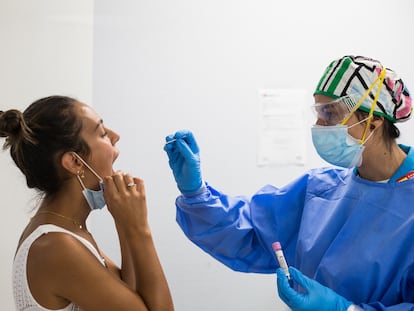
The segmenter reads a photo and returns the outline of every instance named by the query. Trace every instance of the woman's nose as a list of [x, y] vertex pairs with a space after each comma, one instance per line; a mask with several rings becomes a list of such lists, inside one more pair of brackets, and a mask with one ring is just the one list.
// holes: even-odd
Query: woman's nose
[[112, 145], [114, 145], [119, 141], [120, 137], [120, 135], [116, 132], [112, 130], [108, 130], [109, 132], [109, 134]]

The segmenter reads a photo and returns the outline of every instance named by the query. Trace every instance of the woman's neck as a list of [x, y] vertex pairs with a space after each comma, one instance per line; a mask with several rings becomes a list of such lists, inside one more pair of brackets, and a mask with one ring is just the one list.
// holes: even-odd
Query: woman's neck
[[359, 176], [362, 178], [373, 181], [381, 181], [385, 180], [390, 179], [399, 168], [405, 159], [407, 155], [396, 143], [393, 143], [390, 149], [386, 144], [381, 145], [377, 145], [371, 149], [366, 148], [364, 152], [363, 159], [363, 163], [358, 169]]
[[82, 193], [80, 189], [72, 188], [69, 187], [64, 190], [50, 197], [45, 197], [40, 207], [39, 206], [39, 211], [52, 211], [71, 218], [79, 222], [80, 223], [84, 224], [89, 214], [90, 210]]

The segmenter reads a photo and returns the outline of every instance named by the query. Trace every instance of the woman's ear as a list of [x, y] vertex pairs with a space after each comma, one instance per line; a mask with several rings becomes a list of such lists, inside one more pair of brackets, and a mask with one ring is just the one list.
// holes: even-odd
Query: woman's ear
[[64, 169], [73, 174], [77, 175], [82, 168], [83, 165], [76, 156], [73, 152], [65, 152], [61, 158], [61, 164]]
[[372, 120], [370, 125], [370, 129], [371, 131], [375, 129], [377, 129], [383, 125], [384, 121], [384, 117], [380, 116], [373, 115]]

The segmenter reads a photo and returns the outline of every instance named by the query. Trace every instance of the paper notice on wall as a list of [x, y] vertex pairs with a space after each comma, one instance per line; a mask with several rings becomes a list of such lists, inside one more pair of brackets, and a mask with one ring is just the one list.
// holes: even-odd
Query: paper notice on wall
[[305, 110], [307, 106], [305, 90], [291, 89], [268, 89], [259, 91], [260, 106], [258, 140], [257, 166], [262, 166], [285, 165], [304, 165], [306, 161]]

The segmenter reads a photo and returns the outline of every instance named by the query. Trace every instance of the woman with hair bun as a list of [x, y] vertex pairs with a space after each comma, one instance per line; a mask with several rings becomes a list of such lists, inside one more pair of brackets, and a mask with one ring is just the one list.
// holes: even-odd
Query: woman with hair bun
[[[13, 264], [13, 291], [17, 310], [83, 310], [87, 311], [106, 310], [120, 311], [125, 310], [173, 310], [173, 304], [167, 282], [158, 258], [147, 217], [144, 183], [141, 179], [113, 169], [113, 164], [119, 153], [116, 144], [120, 137], [116, 132], [107, 127], [97, 113], [89, 106], [72, 98], [63, 96], [51, 96], [34, 101], [24, 112], [13, 109], [0, 112], [0, 137], [5, 138], [4, 149], [10, 148], [11, 157], [26, 178], [27, 186], [36, 190], [42, 195], [38, 209], [22, 233]], [[119, 268], [98, 247], [86, 224], [87, 216], [94, 210], [106, 206], [113, 217], [119, 238], [123, 267]]]

